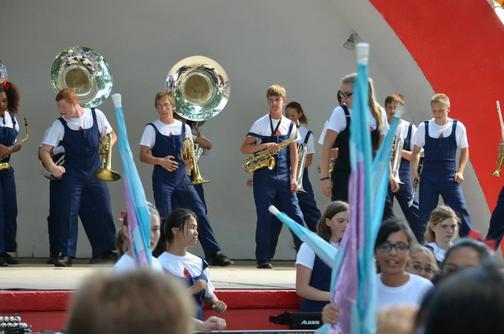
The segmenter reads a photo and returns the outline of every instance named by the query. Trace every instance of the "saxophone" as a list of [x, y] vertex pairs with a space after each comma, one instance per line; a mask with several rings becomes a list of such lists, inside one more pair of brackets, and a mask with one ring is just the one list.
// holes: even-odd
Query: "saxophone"
[[278, 152], [292, 143], [298, 140], [298, 131], [295, 136], [278, 143], [278, 148], [276, 152], [271, 152], [266, 149], [261, 150], [255, 153], [244, 160], [243, 164], [244, 170], [248, 173], [252, 173], [259, 169], [266, 167], [270, 170], [273, 170], [276, 164], [275, 156]]

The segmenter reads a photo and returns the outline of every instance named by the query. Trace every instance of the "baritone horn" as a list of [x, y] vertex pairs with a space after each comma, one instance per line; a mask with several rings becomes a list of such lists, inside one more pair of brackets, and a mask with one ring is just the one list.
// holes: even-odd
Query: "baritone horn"
[[403, 184], [400, 180], [399, 174], [399, 170], [402, 158], [401, 155], [404, 143], [404, 139], [402, 138], [398, 135], [397, 134], [394, 138], [392, 146], [391, 163], [391, 171], [392, 177], [393, 177], [398, 180], [398, 183]]
[[[230, 85], [228, 76], [222, 66], [212, 59], [204, 56], [191, 56], [178, 61], [169, 71], [166, 78], [165, 83], [166, 88], [171, 91], [174, 97], [176, 106], [174, 111], [182, 118], [191, 121], [200, 122], [208, 120], [219, 114], [225, 108], [230, 96]], [[208, 182], [201, 175], [198, 165], [198, 161], [193, 140], [185, 140], [182, 151], [182, 157], [186, 160], [190, 160], [192, 165], [190, 170], [193, 184], [199, 184]]]
[[100, 142], [99, 148], [100, 162], [100, 169], [94, 173], [99, 180], [108, 182], [111, 181], [116, 181], [120, 179], [121, 175], [117, 172], [113, 171], [111, 168], [111, 161], [112, 153], [111, 149], [112, 143], [111, 144], [112, 138], [112, 133], [108, 133], [107, 135], [101, 137]]

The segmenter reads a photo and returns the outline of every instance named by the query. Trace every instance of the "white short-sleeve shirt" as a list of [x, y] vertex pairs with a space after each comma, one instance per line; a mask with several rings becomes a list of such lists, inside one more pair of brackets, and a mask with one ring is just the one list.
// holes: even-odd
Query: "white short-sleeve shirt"
[[433, 284], [428, 280], [420, 276], [409, 273], [409, 278], [407, 282], [401, 286], [397, 287], [391, 287], [384, 285], [381, 279], [381, 274], [377, 274], [376, 278], [377, 286], [377, 296], [378, 308], [379, 310], [385, 307], [392, 306], [406, 305], [407, 306], [419, 306], [424, 295], [432, 288]]
[[[44, 136], [42, 143], [43, 144], [49, 145], [54, 147], [58, 146], [59, 143], [64, 137], [65, 128], [58, 118], [53, 122]], [[72, 130], [88, 129], [93, 126], [93, 120], [92, 113], [91, 109], [87, 108], [83, 108], [84, 112], [81, 117], [65, 119], [69, 128]], [[105, 135], [112, 132], [112, 128], [106, 117], [103, 112], [98, 109], [95, 109], [97, 124], [100, 135]]]
[[[142, 268], [138, 266], [137, 265], [134, 259], [126, 253], [121, 256], [121, 258], [114, 264], [113, 268], [113, 272], [115, 273], [119, 273], [128, 272], [137, 269]], [[163, 272], [163, 269], [160, 263], [157, 258], [153, 257], [152, 258], [152, 264], [151, 269], [154, 271], [159, 272]]]
[[[307, 146], [307, 154], [314, 154], [315, 152], [314, 138], [314, 134], [313, 131], [308, 139]], [[301, 144], [305, 142], [306, 138], [307, 135], [310, 130], [305, 127], [301, 125], [299, 128], [300, 137], [302, 137], [296, 143]]]
[[[344, 110], [341, 106], [337, 106], [333, 111], [330, 117], [327, 125], [327, 129], [340, 133], [345, 130], [347, 126], [346, 117]], [[385, 135], [388, 130], [388, 126], [386, 114], [385, 110], [383, 108], [379, 108], [383, 126], [380, 130], [381, 135]], [[369, 125], [371, 130], [375, 130], [377, 127], [377, 122], [370, 110], [368, 114], [369, 116]], [[352, 109], [348, 108], [350, 115], [352, 114]]]
[[[303, 243], [300, 247], [296, 257], [296, 260], [295, 264], [297, 265], [301, 265], [311, 270], [313, 270], [313, 268], [315, 260], [315, 253], [312, 248], [305, 243]], [[338, 248], [338, 244], [330, 242], [332, 246], [337, 249]], [[330, 267], [333, 267], [331, 266], [333, 265], [325, 263]]]
[[[202, 259], [195, 255], [188, 252], [183, 256], [178, 256], [171, 253], [164, 251], [158, 258], [164, 270], [168, 272], [174, 276], [185, 280], [184, 269], [188, 271], [192, 278], [201, 275], [202, 263]], [[207, 283], [207, 289], [205, 295], [206, 298], [211, 297], [214, 295], [215, 288], [211, 281], [209, 276], [208, 269], [205, 269], [204, 272], [208, 280]]]
[[[12, 114], [7, 111], [5, 111], [2, 117], [2, 120], [0, 120], [0, 127], [13, 128], [18, 132], [19, 132], [19, 124], [17, 120], [14, 115], [15, 114]], [[12, 121], [12, 119], [14, 119], [16, 124], [14, 125]]]
[[[446, 124], [442, 125], [436, 124], [434, 118], [428, 121], [429, 126], [428, 130], [429, 134], [429, 137], [437, 139], [440, 138], [441, 134], [445, 138], [450, 136], [452, 132], [453, 126], [453, 119], [449, 118]], [[467, 138], [466, 129], [463, 123], [457, 120], [457, 125], [455, 134], [457, 146], [460, 149], [468, 148], [469, 147]], [[418, 125], [418, 129], [413, 139], [413, 145], [423, 148], [425, 144], [425, 123], [423, 122]]]
[[[182, 122], [175, 119], [173, 123], [169, 124], [164, 123], [159, 120], [152, 122], [160, 133], [165, 136], [177, 136], [181, 134], [182, 130]], [[148, 148], [153, 148], [155, 144], [156, 134], [155, 129], [150, 125], [146, 125], [140, 141], [140, 145], [150, 147]], [[192, 138], [191, 130], [190, 125], [184, 124], [185, 128], [185, 138]]]
[[[273, 129], [277, 128], [278, 122], [281, 122], [278, 131], [280, 135], [287, 135], [291, 124], [293, 125], [292, 130], [290, 134], [290, 138], [297, 138], [298, 141], [302, 136], [296, 130], [296, 126], [291, 120], [284, 116], [281, 117], [281, 119], [271, 119], [271, 124], [269, 114], [267, 114], [254, 122], [250, 129], [248, 136], [251, 136], [251, 134], [254, 134], [262, 136], [272, 136], [271, 126], [272, 123]], [[256, 138], [256, 144], [261, 144], [260, 138]]]
[[417, 130], [417, 127], [413, 124], [407, 121], [403, 120], [400, 120], [400, 122], [396, 130], [396, 136], [398, 136], [404, 140], [405, 140], [408, 134], [408, 131], [410, 124], [412, 125], [411, 138], [410, 145], [411, 151], [413, 147], [412, 141], [414, 137]]

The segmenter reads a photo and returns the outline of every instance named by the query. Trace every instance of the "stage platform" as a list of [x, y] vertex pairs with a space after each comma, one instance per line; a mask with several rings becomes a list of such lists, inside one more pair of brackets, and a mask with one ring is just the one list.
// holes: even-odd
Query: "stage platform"
[[[86, 259], [76, 259], [72, 267], [60, 268], [45, 264], [45, 259], [21, 259], [21, 264], [0, 268], [0, 315], [19, 313], [24, 321], [32, 325], [34, 331], [51, 330], [55, 331], [61, 330], [64, 326], [69, 303], [73, 290], [77, 289], [88, 276], [97, 273], [111, 272], [111, 265], [90, 265]], [[270, 323], [269, 317], [287, 311], [297, 311], [300, 300], [295, 291], [295, 270], [293, 261], [279, 261], [273, 262], [273, 269], [257, 269], [254, 261], [237, 261], [234, 265], [227, 267], [210, 267], [210, 276], [216, 288], [219, 298], [228, 303], [228, 310], [222, 316], [228, 322], [228, 329], [236, 330], [257, 329], [287, 329], [287, 326], [281, 326]], [[213, 315], [208, 310], [206, 316]]]

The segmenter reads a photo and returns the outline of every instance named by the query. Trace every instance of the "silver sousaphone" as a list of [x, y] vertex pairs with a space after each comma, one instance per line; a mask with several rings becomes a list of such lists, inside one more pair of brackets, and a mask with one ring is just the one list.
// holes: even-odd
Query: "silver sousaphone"
[[0, 83], [2, 83], [4, 81], [8, 80], [8, 75], [7, 70], [4, 64], [0, 58]]
[[[225, 108], [230, 96], [230, 85], [228, 76], [222, 66], [212, 59], [204, 56], [191, 56], [178, 61], [170, 70], [166, 78], [165, 85], [167, 89], [171, 91], [175, 99], [176, 105], [175, 112], [181, 117], [187, 120], [198, 122], [209, 120], [219, 114]], [[183, 150], [185, 158], [192, 161], [192, 171], [191, 176], [193, 184], [199, 184], [209, 182], [201, 176], [197, 162], [203, 151], [199, 146], [194, 144], [192, 140], [188, 140], [187, 147]]]
[[[56, 94], [63, 88], [70, 88], [74, 90], [79, 98], [79, 102], [82, 107], [91, 108], [99, 106], [107, 99], [111, 92], [113, 84], [112, 76], [109, 65], [103, 56], [91, 48], [80, 46], [76, 46], [65, 49], [56, 56], [51, 65], [50, 72], [50, 84]], [[97, 177], [104, 181], [114, 181], [119, 179], [120, 175], [110, 169], [110, 153], [106, 150], [110, 150], [110, 145], [100, 143], [100, 153], [102, 166], [97, 173]], [[45, 177], [51, 179], [55, 179], [47, 170], [42, 172]], [[60, 165], [64, 163], [64, 157], [54, 162]]]
[[176, 101], [176, 113], [187, 120], [198, 121], [204, 121], [214, 117], [221, 112], [229, 100], [230, 94], [230, 88], [229, 79], [222, 66], [212, 59], [202, 56], [190, 56], [179, 61], [170, 69], [165, 82], [166, 88], [172, 92]]

